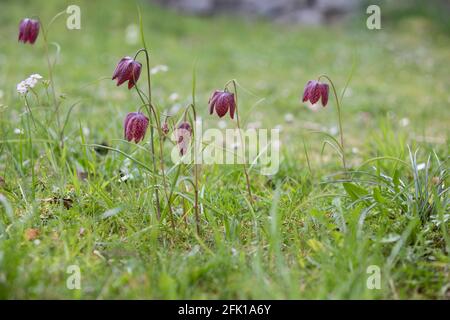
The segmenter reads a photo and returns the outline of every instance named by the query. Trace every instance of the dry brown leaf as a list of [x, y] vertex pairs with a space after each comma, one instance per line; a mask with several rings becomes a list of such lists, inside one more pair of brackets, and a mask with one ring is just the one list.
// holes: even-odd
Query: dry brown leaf
[[35, 240], [39, 235], [40, 233], [38, 229], [32, 228], [28, 228], [27, 230], [26, 228], [24, 235], [26, 240], [29, 241]]

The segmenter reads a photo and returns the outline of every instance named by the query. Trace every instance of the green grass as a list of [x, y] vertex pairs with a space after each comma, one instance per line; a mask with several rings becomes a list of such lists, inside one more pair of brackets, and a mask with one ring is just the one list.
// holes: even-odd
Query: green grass
[[[223, 87], [225, 82], [236, 77], [241, 86], [239, 99], [243, 123], [260, 122], [263, 129], [282, 125], [282, 162], [278, 174], [268, 178], [251, 171], [252, 190], [259, 197], [253, 211], [246, 200], [245, 183], [240, 166], [203, 166], [200, 179], [202, 212], [201, 221], [202, 233], [197, 237], [191, 202], [193, 190], [184, 191], [180, 182], [175, 189], [186, 197], [187, 220], [179, 216], [175, 232], [167, 220], [157, 222], [152, 197], [152, 181], [148, 172], [113, 150], [102, 156], [86, 144], [106, 143], [127, 153], [150, 166], [150, 154], [122, 140], [122, 121], [127, 112], [135, 111], [141, 103], [135, 93], [109, 80], [119, 58], [133, 54], [141, 45], [125, 43], [126, 27], [138, 23], [136, 5], [130, 1], [77, 1], [82, 10], [82, 30], [67, 31], [64, 18], [56, 22], [49, 36], [61, 49], [55, 72], [56, 91], [64, 96], [62, 110], [65, 114], [77, 100], [68, 124], [64, 149], [61, 153], [48, 128], [33, 129], [22, 100], [15, 90], [15, 84], [36, 72], [49, 79], [41, 37], [34, 47], [17, 43], [17, 24], [22, 17], [38, 15], [47, 22], [67, 5], [60, 1], [2, 1], [0, 8], [0, 195], [0, 297], [6, 299], [25, 298], [66, 298], [85, 299], [130, 298], [167, 299], [245, 298], [264, 299], [371, 298], [449, 299], [450, 290], [448, 167], [450, 38], [426, 16], [410, 16], [390, 24], [389, 19], [380, 31], [366, 30], [364, 14], [347, 24], [331, 28], [312, 28], [276, 25], [227, 17], [211, 18], [185, 17], [142, 3], [145, 34], [150, 49], [152, 65], [166, 64], [170, 71], [153, 75], [154, 101], [162, 111], [175, 105], [168, 97], [176, 91], [181, 107], [191, 102], [192, 68], [196, 65], [198, 111], [209, 127], [217, 127], [217, 119], [208, 115], [207, 101], [212, 90]], [[319, 112], [311, 112], [299, 101], [305, 82], [326, 72], [342, 90], [354, 63], [356, 67], [343, 106], [348, 161], [352, 169], [351, 180], [342, 175], [340, 161], [330, 147], [321, 152], [324, 135], [309, 133], [317, 129], [334, 132], [337, 127], [335, 101]], [[67, 290], [67, 266], [76, 264], [81, 268], [81, 290]], [[368, 290], [366, 267], [377, 264], [381, 271], [381, 290]], [[32, 98], [34, 117], [42, 120], [53, 114], [42, 89], [40, 105]], [[29, 227], [40, 230], [36, 239], [28, 240], [24, 234]], [[122, 183], [119, 174], [126, 169], [133, 173], [134, 178]], [[173, 167], [169, 156], [170, 144], [165, 145], [167, 168]], [[76, 169], [90, 174], [86, 182], [77, 177]], [[52, 198], [73, 200], [69, 209]], [[175, 212], [183, 212], [181, 197], [174, 202]], [[295, 120], [288, 123], [283, 119], [290, 112]], [[308, 169], [304, 141], [312, 167]], [[191, 176], [190, 170], [184, 170], [180, 176]], [[228, 128], [235, 125], [227, 119]]]

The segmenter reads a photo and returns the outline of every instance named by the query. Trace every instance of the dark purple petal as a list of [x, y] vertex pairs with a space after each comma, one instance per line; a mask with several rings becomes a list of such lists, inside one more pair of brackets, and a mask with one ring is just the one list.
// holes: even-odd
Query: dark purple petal
[[309, 101], [313, 104], [317, 103], [319, 100], [321, 96], [321, 92], [320, 88], [321, 88], [320, 84], [316, 82], [310, 90], [309, 97]]
[[141, 113], [132, 112], [128, 114], [124, 122], [125, 138], [129, 141], [133, 140], [137, 143], [144, 139], [148, 125], [149, 119]]
[[228, 99], [226, 95], [226, 93], [222, 93], [217, 99], [216, 103], [215, 104], [215, 110], [217, 114], [220, 118], [224, 116], [228, 111], [229, 108], [228, 103]]
[[130, 77], [128, 85], [128, 89], [131, 89], [135, 84], [138, 80], [140, 76], [141, 70], [141, 66], [142, 66], [139, 62], [133, 61], [130, 64], [129, 68], [131, 69], [130, 73]]
[[38, 20], [30, 20], [29, 25], [30, 25], [28, 39], [29, 43], [34, 44], [37, 38], [39, 33], [40, 25]]
[[234, 119], [234, 116], [236, 108], [236, 104], [234, 96], [234, 94], [230, 94], [228, 99], [229, 101], [229, 105], [230, 115], [231, 119]]
[[221, 93], [222, 92], [217, 90], [213, 92], [213, 93], [209, 99], [208, 104], [209, 102], [209, 110], [210, 114], [213, 114], [214, 108], [214, 106], [218, 97]]
[[315, 81], [310, 81], [312, 80], [308, 81], [304, 89], [303, 97], [302, 101], [305, 102], [309, 100], [310, 98], [310, 92], [313, 85]]
[[125, 57], [120, 60], [115, 69], [112, 78], [112, 80], [116, 79], [122, 72], [123, 64], [127, 59], [132, 59], [128, 57]]
[[30, 19], [26, 18], [22, 20], [21, 19], [19, 26], [19, 34], [18, 41], [25, 43], [25, 33], [27, 22]]
[[121, 59], [118, 64], [113, 74], [112, 79], [113, 80], [117, 79], [117, 86], [119, 86], [128, 80], [128, 88], [131, 89], [135, 85], [138, 80], [140, 76], [142, 64], [138, 62], [127, 56]]
[[321, 83], [321, 101], [324, 108], [327, 104], [329, 95], [329, 88], [328, 84], [323, 83], [322, 85]]
[[124, 121], [124, 136], [128, 141], [127, 136], [127, 127], [130, 120], [135, 114], [136, 116], [136, 113], [134, 112], [130, 113], [128, 113]]

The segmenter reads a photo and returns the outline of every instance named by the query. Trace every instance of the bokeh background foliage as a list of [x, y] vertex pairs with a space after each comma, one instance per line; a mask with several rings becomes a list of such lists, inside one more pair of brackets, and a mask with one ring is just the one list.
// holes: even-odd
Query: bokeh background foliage
[[[365, 10], [339, 25], [314, 27], [280, 24], [230, 15], [211, 17], [184, 16], [144, 1], [140, 2], [152, 66], [167, 65], [169, 70], [153, 76], [154, 98], [160, 109], [173, 110], [190, 102], [192, 70], [196, 63], [198, 109], [209, 126], [217, 126], [217, 121], [206, 114], [209, 93], [234, 77], [239, 81], [241, 108], [245, 125], [282, 128], [283, 162], [275, 177], [252, 176], [253, 189], [260, 197], [256, 211], [249, 210], [239, 168], [214, 166], [203, 169], [202, 200], [215, 210], [204, 210], [202, 237], [196, 236], [192, 219], [172, 232], [168, 226], [154, 224], [150, 217], [149, 179], [123, 157], [113, 152], [101, 156], [82, 143], [103, 143], [132, 152], [134, 148], [116, 139], [122, 139], [122, 122], [126, 113], [135, 110], [140, 102], [135, 94], [109, 80], [118, 59], [141, 48], [133, 39], [134, 25], [138, 24], [135, 1], [9, 1], [0, 2], [0, 192], [11, 206], [13, 219], [8, 218], [8, 210], [0, 206], [2, 233], [0, 240], [0, 298], [445, 298], [449, 297], [448, 197], [433, 186], [433, 175], [445, 180], [448, 154], [450, 46], [448, 19], [441, 1], [394, 6], [382, 1], [382, 31], [367, 30]], [[38, 15], [46, 22], [71, 3], [81, 6], [82, 30], [67, 31], [64, 18], [56, 22], [49, 36], [60, 48], [55, 74], [56, 89], [64, 96], [65, 111], [75, 101], [82, 100], [73, 110], [67, 132], [67, 160], [62, 168], [52, 161], [52, 147], [37, 141], [31, 151], [27, 135], [18, 133], [25, 128], [23, 102], [18, 96], [14, 86], [33, 72], [48, 77], [41, 40], [33, 47], [17, 43], [18, 22], [24, 17]], [[344, 123], [350, 162], [355, 169], [370, 158], [388, 156], [405, 160], [410, 167], [387, 161], [374, 161], [360, 169], [375, 176], [355, 175], [352, 185], [343, 185], [332, 175], [340, 170], [339, 160], [330, 148], [321, 153], [323, 136], [308, 132], [317, 129], [336, 135], [337, 126], [334, 102], [319, 112], [310, 112], [299, 100], [306, 81], [326, 72], [341, 90], [354, 66], [354, 72], [344, 99]], [[66, 289], [67, 265], [78, 264], [82, 272], [82, 290]], [[368, 290], [366, 268], [376, 264], [382, 269], [382, 289]], [[70, 209], [44, 201], [50, 197], [66, 197], [72, 200]], [[34, 154], [37, 183], [30, 180], [30, 154]], [[126, 183], [120, 182], [121, 170], [130, 170], [135, 177]], [[76, 170], [93, 173], [86, 182], [77, 177]], [[407, 146], [417, 152], [417, 161], [411, 161]], [[40, 233], [31, 239], [25, 234], [31, 227]], [[105, 218], [105, 211], [120, 207], [115, 215]], [[150, 161], [147, 154], [135, 152], [142, 161]], [[306, 165], [305, 145], [310, 158], [311, 168]], [[430, 169], [422, 169], [431, 154]], [[45, 106], [36, 109], [36, 114], [45, 112]], [[426, 197], [417, 191], [428, 190]], [[169, 98], [174, 92], [179, 100]]]

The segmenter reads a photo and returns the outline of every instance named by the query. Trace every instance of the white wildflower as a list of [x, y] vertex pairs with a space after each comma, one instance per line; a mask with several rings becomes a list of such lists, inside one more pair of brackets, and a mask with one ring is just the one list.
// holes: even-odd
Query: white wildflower
[[152, 75], [156, 74], [160, 72], [167, 72], [169, 68], [167, 67], [169, 66], [163, 65], [158, 65], [154, 67], [150, 70], [150, 72]]
[[405, 127], [409, 125], [410, 121], [408, 118], [402, 118], [400, 121], [400, 125], [403, 127]]
[[170, 101], [175, 102], [179, 100], [179, 94], [175, 92], [171, 94], [170, 93], [169, 99]]
[[28, 77], [30, 78], [34, 78], [32, 79], [40, 80], [44, 78], [39, 74], [33, 74]]
[[17, 84], [17, 92], [22, 95], [27, 93], [30, 88], [34, 88], [35, 85], [43, 78], [41, 75], [37, 74], [32, 74], [26, 79]]
[[28, 89], [26, 83], [23, 81], [21, 81], [21, 82], [17, 84], [17, 92], [22, 95], [27, 93], [28, 91]]
[[19, 128], [15, 128], [14, 131], [14, 133], [18, 135], [21, 135], [25, 132], [23, 130]]

